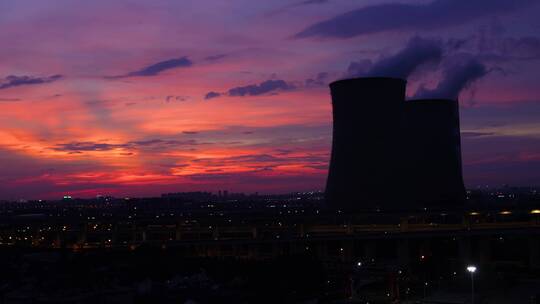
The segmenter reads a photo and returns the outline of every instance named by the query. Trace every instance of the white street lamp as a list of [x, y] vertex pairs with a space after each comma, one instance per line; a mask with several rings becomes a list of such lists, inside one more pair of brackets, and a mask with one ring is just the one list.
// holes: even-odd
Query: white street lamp
[[474, 273], [476, 272], [477, 268], [477, 267], [473, 265], [468, 265], [466, 269], [471, 275], [471, 303], [474, 304]]

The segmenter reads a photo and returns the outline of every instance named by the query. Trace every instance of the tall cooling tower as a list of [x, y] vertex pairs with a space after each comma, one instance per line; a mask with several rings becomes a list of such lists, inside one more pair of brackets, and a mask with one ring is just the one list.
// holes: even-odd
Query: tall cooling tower
[[444, 99], [414, 100], [405, 102], [404, 123], [404, 134], [402, 138], [402, 145], [405, 149], [403, 162], [404, 166], [405, 186], [403, 194], [407, 198], [409, 206], [443, 206], [447, 205], [454, 206], [465, 200], [465, 191], [462, 173], [459, 114], [459, 106], [457, 101]]
[[405, 95], [406, 81], [401, 79], [391, 78], [356, 78], [336, 81], [330, 84], [333, 110], [333, 132], [332, 153], [326, 189], [326, 200], [333, 208], [352, 211], [384, 207], [393, 202], [392, 196], [395, 192], [392, 188], [398, 184], [399, 174], [396, 169], [398, 142]]

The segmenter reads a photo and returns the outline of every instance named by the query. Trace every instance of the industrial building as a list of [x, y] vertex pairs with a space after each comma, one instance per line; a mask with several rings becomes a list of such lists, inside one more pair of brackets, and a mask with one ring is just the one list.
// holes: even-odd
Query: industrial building
[[346, 212], [377, 209], [388, 210], [404, 210], [417, 207], [458, 206], [465, 198], [465, 191], [462, 177], [458, 101], [441, 99], [405, 101], [406, 80], [394, 78], [370, 77], [340, 80], [330, 84], [333, 110], [333, 129], [332, 152], [326, 190], [326, 199], [330, 206]]

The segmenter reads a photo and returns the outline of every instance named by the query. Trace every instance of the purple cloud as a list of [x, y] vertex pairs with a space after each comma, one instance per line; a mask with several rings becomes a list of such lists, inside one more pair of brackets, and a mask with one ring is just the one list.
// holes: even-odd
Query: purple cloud
[[475, 20], [481, 17], [510, 12], [536, 2], [535, 0], [483, 0], [467, 1], [445, 0], [436, 0], [430, 3], [419, 5], [394, 3], [375, 5], [365, 7], [342, 14], [324, 21], [313, 24], [295, 35], [294, 38], [324, 37], [329, 38], [348, 38], [362, 35], [394, 30], [427, 30], [437, 28], [443, 28], [458, 25]]
[[193, 62], [185, 56], [184, 57], [166, 60], [147, 66], [139, 70], [129, 73], [125, 75], [109, 77], [110, 78], [115, 78], [136, 77], [143, 77], [154, 76], [159, 74], [164, 71], [177, 68], [184, 68], [192, 66]]
[[200, 144], [194, 140], [175, 140], [153, 139], [149, 140], [132, 141], [124, 143], [116, 144], [101, 143], [88, 141], [89, 142], [72, 142], [55, 145], [52, 149], [56, 151], [61, 151], [71, 153], [79, 153], [93, 151], [109, 151], [117, 149], [140, 149], [149, 148], [166, 149], [171, 147], [192, 146]]
[[315, 78], [310, 78], [305, 80], [305, 86], [308, 87], [317, 87], [326, 86], [328, 82], [328, 80], [329, 74], [326, 72], [321, 72], [317, 74]]
[[221, 96], [221, 93], [216, 92], [212, 91], [210, 92], [208, 92], [205, 96], [205, 98], [206, 100], [214, 98]]
[[0, 84], [0, 89], [7, 89], [13, 87], [27, 85], [32, 85], [48, 83], [56, 81], [62, 78], [62, 75], [54, 75], [46, 77], [21, 76], [9, 75], [11, 76], [6, 77], [4, 82]]
[[168, 103], [173, 101], [177, 101], [184, 102], [182, 101], [187, 101], [191, 98], [189, 96], [177, 95], [169, 95], [165, 97], [165, 101]]
[[218, 54], [216, 55], [209, 56], [205, 58], [203, 58], [207, 61], [216, 61], [224, 58], [228, 56], [225, 54]]
[[283, 80], [268, 80], [259, 84], [255, 84], [244, 86], [236, 87], [229, 90], [228, 93], [229, 96], [256, 96], [279, 90], [285, 91], [295, 89], [294, 85], [290, 84]]
[[235, 87], [230, 89], [225, 93], [221, 93], [212, 91], [207, 93], [205, 96], [206, 100], [219, 97], [223, 95], [234, 96], [257, 96], [276, 91], [287, 91], [292, 90], [296, 88], [294, 85], [283, 80], [268, 80], [258, 84], [254, 84], [243, 86]]
[[496, 134], [493, 132], [485, 132], [467, 131], [463, 131], [465, 132], [461, 132], [461, 136], [464, 137], [470, 138], [474, 138], [488, 136], [493, 136]]
[[480, 42], [481, 47], [480, 51], [487, 59], [499, 62], [507, 60], [536, 60], [540, 59], [540, 38], [533, 36], [524, 36], [526, 37], [514, 38], [510, 37], [502, 39], [492, 39], [484, 37], [481, 37]]

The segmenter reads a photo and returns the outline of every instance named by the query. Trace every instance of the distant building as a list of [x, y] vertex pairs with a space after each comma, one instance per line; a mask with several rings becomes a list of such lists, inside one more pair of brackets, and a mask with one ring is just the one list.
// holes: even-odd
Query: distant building
[[198, 191], [196, 192], [184, 192], [170, 193], [162, 194], [162, 198], [169, 199], [177, 200], [180, 201], [201, 202], [205, 202], [210, 201], [215, 199], [215, 196], [210, 192], [204, 192]]

